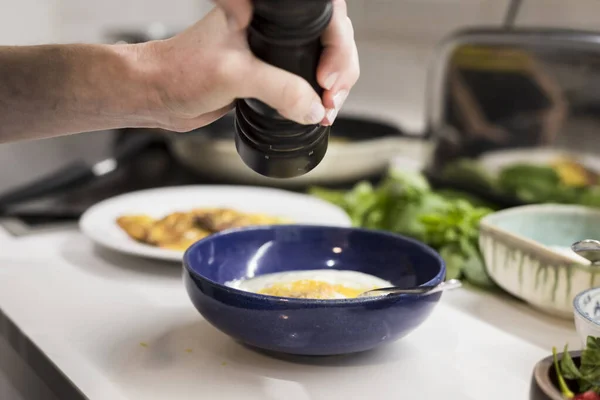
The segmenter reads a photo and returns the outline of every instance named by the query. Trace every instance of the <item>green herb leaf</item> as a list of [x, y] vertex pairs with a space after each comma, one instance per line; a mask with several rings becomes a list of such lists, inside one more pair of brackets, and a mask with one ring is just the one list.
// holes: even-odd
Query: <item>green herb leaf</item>
[[440, 255], [445, 262], [446, 266], [446, 279], [456, 279], [461, 277], [463, 268], [467, 260], [465, 258], [462, 252], [458, 249], [456, 245], [448, 245], [439, 250]]
[[586, 348], [582, 351], [581, 358], [581, 365], [579, 369], [583, 380], [589, 383], [593, 388], [600, 388], [600, 338], [596, 338], [591, 336], [588, 336], [586, 344]]
[[462, 277], [479, 286], [493, 287], [494, 284], [486, 273], [478, 245], [479, 223], [481, 218], [492, 211], [488, 208], [476, 207], [464, 198], [450, 196], [446, 197], [432, 190], [424, 176], [420, 173], [392, 170], [386, 178], [376, 187], [367, 182], [361, 182], [348, 192], [333, 191], [325, 189], [313, 188], [310, 193], [344, 208], [356, 226], [384, 230], [402, 234], [423, 241], [440, 252], [447, 264], [447, 278]]
[[567, 379], [574, 380], [582, 378], [582, 374], [581, 373], [573, 361], [568, 351], [568, 345], [565, 345], [563, 353], [561, 358], [560, 365], [560, 369], [563, 376]]
[[504, 168], [500, 173], [498, 179], [501, 188], [508, 193], [516, 196], [520, 199], [527, 202], [541, 202], [556, 201], [556, 196], [561, 194], [557, 190], [560, 183], [560, 178], [558, 174], [552, 167], [546, 166], [523, 164], [515, 164]]
[[588, 336], [586, 340], [586, 350], [600, 351], [600, 337], [598, 337]]
[[388, 178], [392, 181], [406, 187], [412, 188], [422, 192], [430, 192], [431, 190], [429, 183], [423, 174], [410, 171], [406, 171], [395, 168], [390, 169]]
[[442, 169], [441, 176], [444, 180], [454, 182], [466, 184], [477, 187], [481, 190], [485, 190], [490, 191], [495, 189], [495, 179], [478, 161], [467, 159], [460, 159], [449, 163]]
[[600, 186], [591, 186], [593, 187], [580, 188], [579, 195], [576, 203], [593, 207], [600, 207]]
[[552, 350], [555, 371], [556, 371], [560, 389], [562, 393], [566, 398], [570, 399], [574, 398], [575, 394], [570, 390], [565, 381], [560, 368], [559, 367], [559, 363], [557, 355], [557, 351], [554, 346]]
[[451, 189], [440, 189], [435, 192], [448, 200], [456, 200], [461, 199], [466, 201], [475, 207], [480, 207], [495, 210], [499, 207], [491, 203], [480, 198], [475, 195], [457, 190]]
[[594, 386], [590, 383], [587, 381], [583, 379], [579, 379], [578, 382], [579, 392], [582, 393], [586, 392], [590, 390], [593, 390]]
[[483, 288], [492, 288], [496, 286], [494, 282], [490, 277], [485, 268], [485, 265], [482, 257], [479, 251], [473, 248], [474, 252], [470, 254], [468, 259], [463, 268], [463, 272], [468, 281], [473, 284]]
[[345, 191], [330, 190], [316, 187], [309, 189], [309, 194], [320, 198], [324, 200], [339, 206], [345, 208], [346, 204], [345, 199]]

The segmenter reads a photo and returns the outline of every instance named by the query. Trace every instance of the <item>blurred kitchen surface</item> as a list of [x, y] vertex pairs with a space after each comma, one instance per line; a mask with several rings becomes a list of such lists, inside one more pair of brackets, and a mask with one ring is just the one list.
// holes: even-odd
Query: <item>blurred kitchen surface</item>
[[[347, 103], [345, 110], [354, 113], [385, 117], [397, 123], [404, 129], [417, 134], [424, 130], [424, 111], [426, 70], [436, 43], [446, 35], [462, 27], [478, 25], [496, 26], [501, 24], [508, 6], [508, 0], [348, 0], [349, 12], [354, 24], [361, 57], [362, 76]], [[88, 42], [105, 42], [109, 31], [144, 30], [154, 23], [162, 23], [170, 30], [179, 30], [195, 22], [213, 6], [208, 0], [105, 0], [98, 2], [75, 0], [0, 0], [0, 45], [21, 45], [45, 43]], [[0, 191], [24, 182], [77, 158], [96, 160], [108, 154], [111, 137], [105, 131], [42, 141], [4, 145], [0, 146]], [[594, 29], [600, 28], [600, 0], [524, 0], [516, 26], [545, 26]]]

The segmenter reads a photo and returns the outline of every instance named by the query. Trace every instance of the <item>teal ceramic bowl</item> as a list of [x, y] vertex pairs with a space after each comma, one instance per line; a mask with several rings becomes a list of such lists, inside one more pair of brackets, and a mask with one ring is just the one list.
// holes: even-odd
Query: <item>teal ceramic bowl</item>
[[573, 299], [579, 293], [587, 289], [600, 285], [600, 268], [591, 266], [588, 261], [578, 256], [569, 249], [574, 242], [584, 239], [600, 239], [600, 210], [580, 206], [546, 204], [516, 207], [493, 213], [483, 218], [480, 225], [480, 245], [489, 275], [503, 289], [545, 312], [564, 318], [573, 319]]

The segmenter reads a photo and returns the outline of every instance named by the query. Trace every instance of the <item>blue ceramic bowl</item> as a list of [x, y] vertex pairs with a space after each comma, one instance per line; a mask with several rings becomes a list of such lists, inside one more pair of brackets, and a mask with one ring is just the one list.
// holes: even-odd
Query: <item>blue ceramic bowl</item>
[[192, 302], [205, 319], [221, 331], [235, 339], [251, 346], [270, 351], [301, 355], [331, 355], [361, 352], [398, 339], [414, 330], [428, 317], [440, 298], [440, 293], [427, 296], [405, 295], [337, 300], [294, 299], [262, 295], [243, 291], [225, 286], [228, 281], [276, 272], [315, 269], [335, 269], [359, 271], [377, 276], [401, 287], [440, 284], [445, 278], [445, 264], [436, 252], [420, 242], [390, 233], [352, 228], [297, 225], [279, 225], [238, 229], [213, 235], [192, 245], [184, 255], [184, 281]]

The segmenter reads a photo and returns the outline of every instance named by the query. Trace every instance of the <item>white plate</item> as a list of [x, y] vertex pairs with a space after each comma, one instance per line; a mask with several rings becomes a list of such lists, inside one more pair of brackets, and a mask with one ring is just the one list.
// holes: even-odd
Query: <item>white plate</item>
[[118, 217], [125, 214], [145, 214], [155, 217], [161, 217], [173, 212], [189, 210], [202, 207], [228, 207], [244, 212], [263, 213], [292, 220], [296, 224], [307, 224], [351, 227], [351, 221], [347, 214], [340, 208], [324, 201], [308, 195], [289, 192], [277, 189], [242, 186], [216, 186], [190, 186], [145, 190], [122, 195], [103, 201], [89, 208], [82, 216], [79, 223], [81, 231], [95, 243], [119, 252], [150, 258], [177, 261], [182, 260], [183, 252], [158, 248], [137, 242], [129, 237], [115, 222]]
[[564, 157], [577, 161], [596, 173], [600, 173], [600, 159], [597, 155], [580, 153], [550, 148], [527, 148], [525, 149], [513, 149], [488, 152], [479, 158], [481, 165], [488, 171], [493, 174], [497, 174], [506, 166], [523, 163], [538, 165], [547, 165], [559, 158]]

